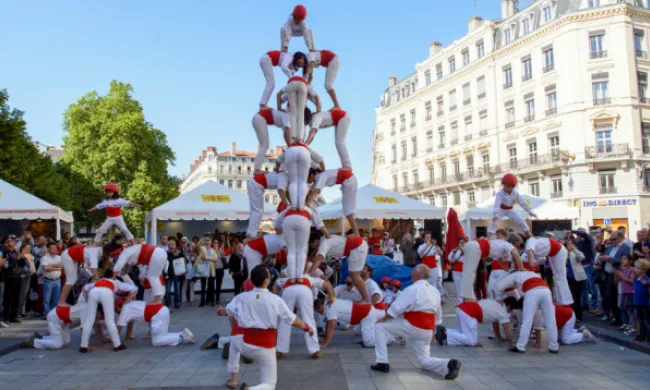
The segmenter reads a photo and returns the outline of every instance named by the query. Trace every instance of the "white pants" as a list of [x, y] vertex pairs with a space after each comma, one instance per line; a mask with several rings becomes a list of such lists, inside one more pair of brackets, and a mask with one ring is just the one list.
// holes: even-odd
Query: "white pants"
[[503, 276], [507, 274], [508, 273], [504, 270], [499, 269], [497, 270], [492, 270], [489, 275], [488, 280], [487, 286], [488, 290], [488, 297], [496, 300], [496, 291], [494, 291], [494, 287], [497, 281]]
[[351, 161], [346, 144], [346, 139], [348, 131], [351, 121], [349, 114], [346, 113], [344, 117], [340, 119], [335, 129], [335, 145], [340, 158], [341, 164], [341, 168], [346, 169], [352, 169]]
[[260, 101], [260, 105], [267, 105], [271, 95], [275, 87], [274, 72], [272, 61], [268, 54], [266, 52], [260, 59], [259, 63], [264, 76], [266, 82], [264, 90]]
[[478, 266], [481, 259], [481, 250], [477, 241], [468, 241], [464, 247], [464, 253], [463, 268], [460, 292], [461, 298], [465, 298], [474, 299], [474, 285]]
[[[457, 302], [458, 304], [462, 303], [463, 299], [461, 292], [462, 282], [462, 272], [460, 272], [452, 271], [452, 277], [454, 284], [457, 298]], [[472, 293], [472, 298], [476, 299], [473, 293], [473, 292]]]
[[180, 333], [168, 333], [170, 314], [169, 309], [164, 306], [158, 311], [158, 313], [151, 318], [150, 326], [153, 346], [157, 347], [160, 346], [175, 346], [181, 343]]
[[[302, 36], [300, 35], [293, 35], [292, 29], [289, 25], [285, 23], [281, 29], [281, 47], [289, 48], [289, 43], [292, 37], [297, 36]], [[310, 27], [306, 27], [302, 35], [306, 46], [310, 50], [315, 50], [314, 43], [313, 33]]]
[[[282, 298], [292, 312], [297, 308], [302, 321], [315, 330], [316, 326], [314, 318], [313, 305], [313, 293], [309, 288], [303, 285], [293, 285], [283, 290], [282, 294]], [[292, 326], [281, 320], [278, 326], [277, 348], [277, 352], [288, 353], [290, 349], [291, 327]], [[320, 349], [317, 332], [314, 331], [312, 337], [306, 331], [304, 334], [307, 350], [311, 355], [321, 350]]]
[[243, 257], [247, 260], [248, 269], [251, 270], [262, 263], [262, 259], [263, 257], [262, 253], [259, 252], [253, 249], [248, 246], [245, 246], [244, 249], [243, 253]]
[[257, 136], [259, 146], [254, 163], [254, 170], [261, 170], [262, 164], [264, 161], [265, 155], [269, 149], [269, 145], [270, 143], [269, 138], [268, 125], [265, 118], [258, 114], [255, 114], [252, 120], [252, 125], [254, 129]]
[[[377, 308], [372, 307], [370, 311], [366, 317], [362, 319], [360, 323], [354, 327], [354, 331], [356, 335], [359, 335], [359, 330], [365, 347], [370, 347], [375, 346], [376, 342], [376, 334], [375, 329], [378, 321], [385, 316], [385, 311], [376, 309]], [[388, 343], [396, 337], [390, 337], [385, 341]]]
[[559, 253], [552, 257], [549, 257], [549, 262], [554, 276], [555, 284], [556, 301], [558, 304], [567, 306], [573, 304], [574, 301], [568, 284], [566, 272], [568, 254], [566, 249], [563, 245]]
[[76, 262], [70, 257], [67, 251], [62, 253], [61, 258], [61, 263], [63, 267], [66, 276], [66, 280], [65, 285], [74, 285], [78, 278], [78, 266]]
[[525, 220], [513, 209], [508, 210], [502, 209], [497, 209], [497, 217], [500, 219], [491, 222], [488, 228], [488, 233], [495, 233], [497, 229], [498, 222], [505, 217], [507, 217], [512, 220], [519, 225], [523, 232], [528, 232], [529, 228]]
[[115, 217], [107, 217], [105, 221], [96, 232], [96, 235], [94, 239], [95, 242], [101, 242], [102, 236], [109, 230], [111, 226], [115, 225], [118, 227], [128, 240], [133, 240], [134, 237], [127, 227], [122, 216]]
[[559, 347], [557, 340], [557, 331], [555, 313], [555, 308], [553, 304], [552, 297], [550, 289], [543, 287], [537, 287], [526, 292], [524, 302], [522, 314], [522, 321], [519, 338], [516, 345], [519, 350], [525, 351], [529, 338], [537, 309], [541, 310], [544, 322], [547, 329], [548, 341], [550, 350], [557, 350]]
[[[352, 176], [344, 181], [341, 186], [342, 198], [342, 206], [345, 217], [355, 214], [357, 206], [357, 196], [358, 182], [356, 176]], [[351, 165], [349, 168], [351, 169]]]
[[325, 78], [325, 82], [324, 86], [326, 91], [330, 92], [329, 91], [334, 89], [334, 82], [337, 76], [340, 66], [340, 61], [338, 56], [335, 56], [328, 64], [326, 69]]
[[56, 310], [51, 310], [47, 316], [49, 336], [44, 336], [43, 338], [34, 340], [34, 349], [59, 349], [66, 345], [70, 344], [70, 326], [59, 319], [58, 315], [56, 314]]
[[449, 371], [447, 366], [450, 360], [444, 359], [434, 358], [430, 356], [430, 349], [433, 332], [429, 330], [420, 329], [413, 326], [406, 320], [402, 318], [398, 318], [390, 321], [377, 324], [375, 328], [376, 339], [375, 350], [377, 363], [383, 363], [388, 364], [388, 354], [387, 345], [389, 339], [400, 337], [404, 338], [417, 357], [422, 369], [435, 372], [440, 375], [447, 375]]
[[264, 210], [264, 198], [265, 188], [252, 178], [247, 180], [247, 190], [249, 198], [250, 210], [249, 224], [247, 234], [250, 237], [257, 237], [259, 227], [263, 218]]
[[308, 250], [308, 244], [311, 226], [311, 221], [300, 215], [291, 215], [286, 217], [283, 223], [283, 234], [287, 248], [287, 266], [286, 270], [288, 278], [300, 278], [304, 275], [304, 271]]
[[304, 111], [306, 104], [308, 88], [306, 84], [301, 81], [291, 81], [286, 88], [289, 107], [290, 121], [290, 125], [292, 138], [303, 139], [304, 137], [305, 126], [304, 121]]
[[167, 253], [164, 249], [160, 248], [156, 248], [153, 253], [150, 261], [147, 267], [146, 277], [149, 281], [152, 287], [151, 289], [154, 296], [163, 296], [165, 293], [165, 289], [164, 285], [160, 281], [160, 275], [162, 274], [163, 270], [168, 264]]
[[104, 316], [104, 320], [114, 347], [118, 347], [121, 343], [115, 322], [114, 303], [114, 294], [111, 289], [104, 287], [96, 287], [91, 289], [88, 295], [88, 302], [86, 308], [85, 318], [83, 323], [81, 347], [87, 348], [89, 343], [89, 339], [92, 332], [95, 321], [98, 303], [102, 305]]
[[470, 316], [461, 309], [457, 308], [456, 311], [459, 329], [447, 329], [447, 345], [458, 345], [473, 346], [478, 343], [478, 321], [474, 318]]
[[[442, 273], [440, 273], [440, 267], [437, 265], [436, 268], [431, 268], [430, 278], [429, 283], [437, 289], [440, 293], [442, 299], [446, 295], [446, 291], [445, 291], [443, 286], [439, 282], [439, 277], [442, 277]], [[437, 260], [437, 264], [440, 264], [438, 261]]]
[[153, 301], [154, 297], [152, 290], [152, 289], [148, 288], [150, 289], [144, 289], [143, 298], [143, 302], [147, 303], [151, 303]]
[[[183, 303], [190, 302], [190, 303], [194, 301], [194, 281], [186, 278], [183, 282], [182, 284], [181, 293], [181, 302]], [[189, 298], [187, 297], [187, 293], [189, 289]]]
[[260, 384], [255, 386], [247, 386], [252, 390], [274, 390], [277, 382], [277, 371], [276, 348], [264, 348], [245, 343], [242, 336], [230, 338], [230, 345], [228, 365], [228, 372], [233, 373], [239, 372], [239, 365], [240, 355], [242, 354], [248, 358], [253, 359], [259, 365], [260, 377]]
[[350, 251], [350, 253], [348, 256], [348, 272], [358, 272], [362, 270], [368, 253], [368, 246], [367, 242], [363, 241], [361, 246]]
[[307, 196], [308, 188], [307, 180], [309, 175], [309, 171], [311, 166], [311, 153], [307, 148], [299, 146], [295, 146], [287, 149], [285, 153], [285, 161], [284, 165], [288, 174], [289, 187], [288, 185], [291, 206], [301, 208], [305, 207], [305, 201]]
[[575, 312], [560, 331], [560, 339], [563, 344], [575, 344], [579, 343], [584, 340], [583, 333], [579, 332], [575, 329], [575, 323], [576, 321]]

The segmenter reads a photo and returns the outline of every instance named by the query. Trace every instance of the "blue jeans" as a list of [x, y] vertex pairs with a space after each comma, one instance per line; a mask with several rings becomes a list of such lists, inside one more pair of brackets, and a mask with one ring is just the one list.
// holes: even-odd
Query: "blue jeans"
[[[170, 278], [166, 279], [165, 284], [166, 291], [165, 296], [165, 306], [171, 307], [172, 302], [171, 302], [173, 294], [174, 298], [174, 305], [179, 307], [181, 300], [180, 289], [180, 285], [178, 279], [174, 277], [175, 278]], [[172, 284], [174, 288], [174, 292], [172, 294], [171, 290]]]
[[587, 279], [583, 281], [582, 296], [582, 304], [585, 308], [589, 302], [589, 294], [591, 294], [591, 305], [588, 309], [598, 309], [598, 289], [593, 279], [594, 268], [593, 264], [589, 266], [584, 268], [587, 276]]
[[61, 288], [61, 280], [50, 280], [43, 278], [43, 302], [44, 308], [43, 315], [47, 317], [47, 315], [51, 309], [56, 307], [60, 298]]

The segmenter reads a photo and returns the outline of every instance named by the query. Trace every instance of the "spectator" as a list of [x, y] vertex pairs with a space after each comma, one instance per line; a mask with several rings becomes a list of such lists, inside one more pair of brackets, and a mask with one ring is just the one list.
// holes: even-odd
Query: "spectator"
[[372, 255], [382, 255], [383, 253], [381, 247], [381, 237], [378, 231], [374, 228], [371, 231], [371, 235], [368, 240], [368, 244], [371, 248], [368, 249], [370, 250]]
[[165, 249], [167, 252], [168, 248], [168, 236], [163, 234], [163, 235], [160, 236], [160, 242], [158, 246], [159, 247]]
[[580, 228], [580, 229], [570, 232], [577, 236], [576, 242], [578, 250], [584, 255], [584, 260], [581, 262], [587, 278], [582, 282], [582, 296], [581, 298], [582, 308], [588, 310], [593, 313], [597, 312], [598, 308], [598, 292], [596, 284], [594, 280], [594, 268], [595, 244], [591, 235], [586, 232], [584, 228]]
[[194, 284], [197, 279], [194, 267], [194, 261], [196, 257], [194, 247], [195, 249], [195, 244], [189, 241], [186, 236], [181, 238], [181, 249], [186, 260], [186, 269], [187, 269], [182, 286], [182, 294], [181, 299], [182, 305], [194, 306]]
[[41, 266], [44, 272], [43, 287], [44, 304], [43, 317], [45, 319], [50, 310], [51, 310], [57, 306], [60, 297], [61, 287], [61, 280], [60, 280], [63, 268], [60, 257], [57, 252], [57, 245], [51, 242], [48, 247], [48, 253], [41, 258]]
[[395, 244], [393, 239], [390, 236], [389, 232], [385, 232], [384, 234], [384, 238], [382, 242], [382, 251], [383, 255], [392, 259], [394, 258], [394, 248]]
[[233, 237], [231, 243], [231, 253], [228, 265], [229, 272], [234, 282], [234, 291], [235, 295], [239, 294], [242, 290], [243, 283], [248, 277], [249, 271], [247, 261], [242, 255], [243, 249], [237, 237]]
[[25, 317], [27, 298], [30, 286], [31, 276], [36, 273], [34, 263], [34, 258], [32, 254], [31, 255], [32, 247], [27, 240], [21, 246], [19, 257], [19, 261], [26, 264], [26, 267], [22, 267], [20, 292], [19, 296], [18, 311], [19, 317]]
[[635, 334], [636, 331], [632, 332], [636, 327], [636, 316], [634, 312], [634, 285], [633, 287], [634, 269], [632, 266], [632, 262], [629, 256], [623, 256], [621, 264], [621, 269], [614, 271], [617, 279], [619, 282], [619, 287], [621, 296], [620, 301], [620, 308], [622, 311], [622, 325], [619, 330], [625, 331], [627, 335]]
[[600, 256], [603, 256], [608, 251], [609, 241], [601, 239], [597, 236], [595, 243], [594, 272], [593, 279], [598, 288], [601, 301], [600, 306], [593, 313], [597, 315], [603, 315], [602, 321], [608, 319], [608, 316], [606, 316], [602, 307], [605, 301], [606, 289], [606, 281], [607, 279], [604, 267], [600, 262]]
[[634, 296], [633, 301], [636, 311], [638, 326], [638, 335], [634, 340], [641, 341], [650, 341], [648, 337], [648, 325], [650, 321], [650, 314], [648, 306], [650, 301], [648, 288], [650, 287], [650, 279], [646, 274], [650, 268], [650, 262], [644, 258], [635, 262], [634, 283]]
[[411, 267], [415, 267], [416, 261], [413, 249], [413, 240], [412, 236], [408, 230], [402, 237], [400, 244], [400, 249], [402, 253], [403, 259], [403, 264]]
[[201, 279], [201, 299], [199, 307], [202, 307], [206, 304], [210, 304], [214, 307], [214, 292], [215, 272], [214, 265], [218, 259], [217, 254], [212, 248], [212, 239], [205, 237], [207, 238], [203, 238], [202, 245], [200, 248], [200, 254], [196, 263], [198, 267], [197, 271], [200, 275]]
[[621, 313], [618, 307], [618, 286], [615, 277], [614, 270], [620, 268], [621, 259], [625, 255], [631, 255], [631, 248], [625, 244], [623, 235], [618, 231], [612, 231], [609, 238], [611, 245], [607, 250], [606, 254], [599, 256], [599, 260], [606, 274], [606, 294], [603, 300], [603, 310], [606, 317], [611, 313], [611, 325], [621, 326]]
[[477, 268], [477, 272], [474, 287], [475, 296], [477, 300], [484, 299], [488, 299], [487, 290], [487, 286], [488, 276], [487, 267], [486, 263], [484, 259], [480, 259]]
[[627, 235], [626, 227], [624, 226], [619, 226], [617, 229], [618, 233], [623, 237], [623, 242], [628, 246], [631, 248], [632, 248], [634, 244], [633, 242]]
[[570, 238], [567, 243], [567, 247], [569, 252], [569, 260], [567, 263], [567, 279], [574, 302], [572, 306], [578, 324], [582, 322], [582, 286], [583, 282], [587, 277], [586, 273], [582, 264], [585, 258], [584, 254], [580, 251], [579, 251], [577, 243], [574, 238]]
[[78, 237], [72, 237], [68, 240], [67, 247], [68, 248], [73, 247], [81, 244]]
[[[46, 236], [42, 235], [38, 238], [35, 248], [33, 248], [32, 253], [34, 256], [34, 266], [36, 271], [38, 271], [40, 267], [41, 262], [41, 258], [47, 254], [48, 250], [47, 246], [48, 240]], [[39, 277], [37, 273], [32, 275], [30, 283], [32, 290], [38, 293], [38, 299], [34, 305], [33, 309], [35, 313], [43, 313], [43, 299], [42, 280], [39, 284]]]
[[[213, 243], [213, 249], [216, 251], [218, 259], [215, 263], [215, 283], [216, 281], [215, 290], [215, 296], [216, 294], [215, 303], [220, 305], [220, 297], [225, 270], [227, 266], [227, 262], [226, 257], [223, 251], [223, 246], [222, 248], [221, 242], [215, 240]], [[219, 236], [222, 237], [223, 235]]]
[[645, 254], [643, 248], [648, 246], [646, 239], [648, 232], [647, 227], [637, 231], [636, 240], [638, 241], [633, 244], [633, 260], [636, 260], [640, 258], [645, 258]]
[[48, 241], [46, 236], [40, 235], [32, 251], [35, 261], [40, 261], [40, 258], [46, 255], [48, 251], [47, 247], [47, 243]]
[[72, 237], [72, 234], [69, 232], [64, 232], [62, 238], [64, 247], [67, 249], [69, 246], [70, 241]]
[[420, 256], [418, 252], [418, 248], [424, 243], [424, 229], [419, 227], [418, 231], [418, 235], [414, 242], [413, 246], [413, 250], [415, 254], [416, 260], [416, 264], [421, 262], [421, 260]]
[[173, 262], [177, 259], [183, 258], [183, 254], [177, 246], [176, 241], [173, 239], [168, 241], [167, 246], [168, 246], [167, 253], [168, 261], [167, 278], [165, 281], [165, 306], [171, 308], [172, 302], [172, 293], [174, 297], [174, 306], [176, 309], [180, 308], [181, 296], [180, 292], [181, 292], [179, 280], [179, 276], [176, 275]]
[[21, 260], [15, 248], [16, 245], [15, 236], [12, 235], [7, 237], [3, 240], [4, 272], [4, 290], [3, 299], [5, 320], [15, 323], [23, 322], [18, 318], [19, 310], [19, 301], [22, 277], [26, 267], [28, 273], [29, 267], [25, 260]]

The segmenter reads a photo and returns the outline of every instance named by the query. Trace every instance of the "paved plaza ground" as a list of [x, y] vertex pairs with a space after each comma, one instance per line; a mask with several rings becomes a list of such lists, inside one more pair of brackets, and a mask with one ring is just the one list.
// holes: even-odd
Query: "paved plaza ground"
[[[481, 325], [481, 347], [432, 347], [432, 356], [458, 358], [462, 363], [461, 375], [454, 381], [447, 381], [433, 374], [420, 370], [416, 359], [407, 346], [390, 346], [391, 374], [372, 372], [369, 367], [374, 361], [374, 349], [361, 349], [351, 331], [338, 331], [332, 347], [325, 350], [323, 358], [316, 361], [308, 359], [301, 332], [294, 332], [291, 353], [288, 358], [279, 362], [278, 370], [279, 380], [277, 389], [383, 389], [387, 390], [448, 389], [480, 390], [485, 389], [507, 390], [512, 389], [650, 389], [650, 356], [607, 342], [561, 347], [560, 355], [550, 355], [545, 349], [536, 350], [530, 346], [525, 356], [506, 352], [506, 345], [488, 340], [489, 326]], [[199, 342], [195, 345], [155, 348], [142, 338], [146, 330], [144, 322], [136, 326], [136, 340], [129, 343], [126, 351], [114, 353], [107, 344], [85, 355], [77, 352], [80, 336], [78, 329], [73, 334], [72, 345], [59, 351], [19, 350], [0, 356], [0, 389], [112, 389], [153, 388], [214, 389], [223, 388], [228, 376], [226, 365], [218, 350], [200, 351], [199, 344], [215, 331], [226, 335], [229, 330], [227, 318], [217, 316], [212, 308], [191, 307], [173, 311], [170, 331], [179, 331], [184, 327], [191, 328]], [[257, 385], [259, 378], [256, 365], [242, 365], [241, 380]], [[446, 304], [444, 324], [452, 328], [456, 322], [454, 305]]]

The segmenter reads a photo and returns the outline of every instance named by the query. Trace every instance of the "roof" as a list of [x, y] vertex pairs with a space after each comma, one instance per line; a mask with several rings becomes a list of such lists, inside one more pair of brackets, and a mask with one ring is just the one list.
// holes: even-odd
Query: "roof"
[[63, 210], [57, 206], [51, 204], [11, 184], [1, 179], [0, 180], [0, 219], [10, 219], [19, 220], [26, 219], [30, 220], [43, 219], [59, 219], [68, 222], [73, 222], [73, 218], [72, 213]]

